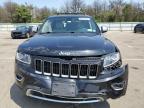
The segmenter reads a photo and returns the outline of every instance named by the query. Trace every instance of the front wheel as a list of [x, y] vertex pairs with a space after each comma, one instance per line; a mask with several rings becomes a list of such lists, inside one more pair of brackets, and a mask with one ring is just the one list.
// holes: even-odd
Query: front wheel
[[143, 27], [142, 33], [144, 34], [144, 29]]
[[13, 39], [15, 39], [15, 37], [13, 36], [10, 37]]
[[134, 33], [137, 33], [136, 27], [134, 30]]
[[26, 38], [30, 38], [30, 34], [28, 33], [26, 33]]

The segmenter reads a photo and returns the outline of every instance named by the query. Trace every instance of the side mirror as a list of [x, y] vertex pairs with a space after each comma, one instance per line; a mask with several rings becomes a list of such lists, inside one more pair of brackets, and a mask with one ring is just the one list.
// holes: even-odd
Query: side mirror
[[108, 31], [108, 28], [104, 26], [101, 27], [101, 32], [104, 33]]

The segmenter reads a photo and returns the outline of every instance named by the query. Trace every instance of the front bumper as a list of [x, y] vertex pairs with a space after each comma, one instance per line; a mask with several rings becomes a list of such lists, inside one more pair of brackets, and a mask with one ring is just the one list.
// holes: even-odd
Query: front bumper
[[11, 33], [11, 37], [14, 38], [25, 38], [26, 36], [26, 34], [21, 34], [23, 33], [19, 34], [15, 34]]
[[[33, 69], [28, 66], [28, 65], [17, 62], [15, 66], [15, 73], [16, 83], [19, 87], [23, 89], [26, 95], [31, 97], [48, 101], [63, 103], [90, 103], [103, 101], [109, 98], [113, 98], [114, 99], [119, 97], [125, 95], [127, 87], [128, 79], [128, 65], [121, 67], [110, 72], [107, 72], [107, 74], [100, 74], [97, 78], [93, 80], [85, 79], [74, 79], [62, 78], [54, 77], [39, 75], [35, 74]], [[53, 82], [74, 82], [76, 85], [76, 93], [75, 97], [61, 96], [56, 95], [52, 95], [52, 88]], [[72, 88], [65, 88], [66, 91], [68, 91]]]

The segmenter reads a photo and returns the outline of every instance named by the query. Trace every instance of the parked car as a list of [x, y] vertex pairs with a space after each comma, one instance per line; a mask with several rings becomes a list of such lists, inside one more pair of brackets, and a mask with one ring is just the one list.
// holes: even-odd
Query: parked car
[[11, 31], [11, 36], [13, 39], [18, 38], [28, 38], [32, 36], [32, 26], [20, 26], [16, 27], [16, 30]]
[[137, 24], [134, 28], [134, 33], [135, 33], [139, 32], [144, 33], [144, 23], [140, 24]]
[[63, 103], [88, 103], [99, 102], [104, 101], [109, 98], [115, 99], [125, 95], [127, 89], [128, 79], [128, 65], [122, 64], [122, 60], [120, 52], [117, 46], [111, 41], [105, 37], [103, 33], [107, 31], [107, 28], [103, 27], [100, 29], [91, 16], [76, 14], [66, 14], [64, 15], [60, 15], [52, 16], [48, 17], [36, 35], [23, 43], [19, 46], [16, 53], [15, 68], [15, 73], [16, 83], [24, 92], [27, 96], [48, 101]]

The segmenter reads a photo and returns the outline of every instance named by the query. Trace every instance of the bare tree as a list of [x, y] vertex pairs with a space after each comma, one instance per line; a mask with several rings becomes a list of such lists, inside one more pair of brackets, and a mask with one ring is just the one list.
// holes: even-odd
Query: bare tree
[[101, 11], [101, 5], [99, 1], [95, 0], [93, 3], [93, 7], [95, 14], [96, 14], [100, 13], [98, 12]]
[[0, 23], [7, 22], [8, 22], [9, 19], [7, 18], [7, 14], [6, 10], [2, 7], [0, 5]]
[[125, 5], [125, 4], [124, 0], [111, 0], [109, 1], [110, 5], [110, 9], [112, 9], [115, 15], [115, 19], [117, 19], [119, 21], [123, 20], [122, 19], [122, 11]]
[[71, 11], [74, 12], [80, 12], [84, 4], [85, 3], [81, 0], [72, 0], [71, 3]]
[[11, 22], [13, 21], [13, 15], [15, 12], [18, 5], [16, 3], [9, 1], [4, 3], [4, 8], [5, 8], [8, 20]]
[[51, 11], [49, 8], [45, 7], [42, 8], [37, 8], [35, 9], [36, 13], [36, 18], [41, 21], [48, 17], [49, 15], [50, 17]]
[[84, 1], [80, 0], [72, 0], [65, 2], [63, 7], [62, 5], [60, 12], [71, 13], [76, 13], [80, 12], [85, 11], [85, 6]]
[[[34, 17], [31, 17], [31, 21], [36, 22], [40, 22], [50, 15], [53, 15], [59, 12], [71, 13], [82, 12], [92, 16], [98, 21], [112, 21], [110, 22], [117, 21], [144, 21], [144, 4], [143, 0], [141, 3], [139, 0], [135, 1], [131, 0], [131, 2], [124, 2], [127, 0], [94, 0], [94, 2], [88, 5], [85, 4], [84, 0], [67, 0], [64, 4], [59, 11], [56, 8], [50, 9], [47, 7], [37, 8], [39, 7], [34, 7], [30, 4], [24, 4], [26, 7], [26, 9], [29, 9], [29, 13]], [[0, 6], [0, 22], [13, 22], [15, 18], [14, 17], [17, 8], [23, 6], [13, 2], [10, 1], [12, 0], [9, 0], [4, 3], [4, 4]], [[21, 15], [20, 18], [22, 19]]]
[[95, 13], [94, 15], [94, 10], [92, 6], [91, 5], [87, 5], [85, 11], [86, 14], [94, 17]]
[[60, 11], [66, 13], [70, 13], [71, 11], [71, 6], [70, 2], [66, 1], [64, 4], [64, 5], [61, 9]]

